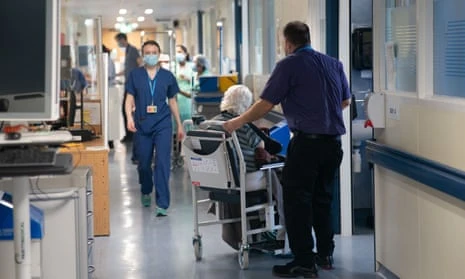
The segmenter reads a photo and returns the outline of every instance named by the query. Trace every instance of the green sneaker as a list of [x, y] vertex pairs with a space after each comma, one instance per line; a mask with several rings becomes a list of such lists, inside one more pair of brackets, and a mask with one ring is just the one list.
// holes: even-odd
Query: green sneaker
[[159, 217], [163, 217], [167, 216], [167, 210], [162, 208], [157, 207], [156, 212], [156, 216]]
[[151, 205], [151, 196], [147, 194], [148, 195], [142, 195], [141, 198], [141, 202], [144, 207], [150, 207]]

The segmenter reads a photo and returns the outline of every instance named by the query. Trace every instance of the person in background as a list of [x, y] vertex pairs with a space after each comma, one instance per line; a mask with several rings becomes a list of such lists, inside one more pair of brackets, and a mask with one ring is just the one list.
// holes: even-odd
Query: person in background
[[171, 71], [171, 66], [174, 65], [170, 60], [170, 56], [167, 54], [160, 54], [160, 66], [165, 69]]
[[198, 90], [200, 86], [200, 85], [199, 81], [200, 77], [210, 76], [209, 65], [208, 61], [206, 57], [202, 55], [197, 55], [194, 61], [193, 71], [196, 73], [194, 80], [194, 86], [193, 84], [194, 89]]
[[[130, 72], [143, 64], [142, 58], [141, 58], [138, 49], [128, 43], [128, 39], [126, 34], [122, 33], [118, 33], [115, 37], [116, 42], [120, 48], [125, 48], [125, 57], [124, 70], [118, 73], [117, 76], [125, 75], [125, 81], [127, 82]], [[132, 137], [133, 137], [132, 133], [128, 130], [127, 125], [127, 120], [125, 112], [125, 104], [127, 95], [125, 91], [123, 100], [122, 109], [123, 117], [125, 125], [125, 135], [121, 141], [122, 142], [127, 142], [132, 141]], [[136, 160], [133, 152], [133, 162]]]
[[76, 107], [77, 101], [77, 95], [81, 95], [81, 93], [84, 93], [88, 86], [85, 76], [82, 71], [77, 68], [70, 68], [70, 80], [60, 80], [60, 93], [61, 97], [65, 97], [67, 95], [70, 104], [68, 106], [65, 101], [60, 101], [60, 125], [67, 127], [73, 126], [75, 122], [76, 111], [68, 108], [72, 108]]
[[191, 119], [192, 111], [191, 93], [190, 92], [192, 88], [192, 83], [193, 73], [192, 64], [190, 61], [190, 57], [186, 47], [182, 45], [178, 45], [176, 48], [176, 76], [180, 90], [180, 91], [177, 97], [180, 114], [181, 118], [181, 123], [188, 119]]
[[[291, 250], [294, 255], [294, 260], [285, 265], [277, 265], [273, 267], [273, 275], [281, 277], [295, 277], [316, 278], [318, 274], [316, 265], [326, 269], [332, 269], [333, 232], [331, 214], [334, 188], [333, 184], [337, 170], [341, 164], [343, 153], [341, 146], [341, 135], [346, 133], [343, 118], [343, 110], [351, 104], [351, 95], [342, 63], [336, 59], [313, 50], [310, 45], [310, 29], [305, 23], [298, 21], [287, 23], [283, 31], [286, 57], [277, 64], [266, 85], [259, 100], [248, 111], [224, 124], [224, 129], [231, 132], [252, 121], [259, 119], [271, 110], [276, 104], [281, 104], [288, 124], [294, 135], [289, 144], [283, 175], [283, 196], [286, 225]], [[314, 242], [311, 229], [315, 229], [317, 254], [313, 254]]]
[[[156, 216], [166, 216], [170, 201], [169, 181], [170, 175], [172, 132], [172, 116], [174, 116], [177, 126], [177, 139], [181, 141], [184, 134], [180, 119], [176, 98], [176, 94], [180, 91], [175, 76], [169, 71], [160, 66], [159, 57], [161, 50], [159, 44], [154, 41], [146, 41], [142, 47], [143, 58], [145, 66], [136, 69], [131, 72], [126, 83], [127, 98], [126, 103], [126, 113], [128, 121], [128, 129], [136, 134], [138, 144], [136, 145], [139, 162], [138, 167], [139, 179], [141, 186], [141, 202], [144, 207], [149, 207], [151, 203], [151, 194], [155, 184]], [[152, 168], [152, 163], [155, 150], [155, 161], [154, 172]]]

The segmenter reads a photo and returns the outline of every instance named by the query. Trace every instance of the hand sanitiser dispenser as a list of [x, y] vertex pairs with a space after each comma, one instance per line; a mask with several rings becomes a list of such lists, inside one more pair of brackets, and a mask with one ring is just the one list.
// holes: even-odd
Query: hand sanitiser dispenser
[[385, 128], [385, 93], [374, 93], [368, 95], [365, 100], [365, 112], [367, 119], [365, 123], [365, 127], [380, 128]]

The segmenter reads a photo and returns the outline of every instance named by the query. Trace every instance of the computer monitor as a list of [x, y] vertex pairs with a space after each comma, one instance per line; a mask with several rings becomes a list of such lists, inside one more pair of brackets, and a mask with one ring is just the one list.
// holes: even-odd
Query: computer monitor
[[2, 104], [0, 112], [0, 120], [30, 120], [34, 121], [47, 120], [56, 120], [59, 115], [59, 89], [60, 75], [59, 22], [60, 0], [8, 0], [0, 2], [0, 104]]

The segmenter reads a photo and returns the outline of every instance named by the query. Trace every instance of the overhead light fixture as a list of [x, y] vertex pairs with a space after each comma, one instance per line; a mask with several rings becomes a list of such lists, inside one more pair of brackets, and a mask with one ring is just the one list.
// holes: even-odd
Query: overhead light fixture
[[148, 15], [152, 14], [153, 13], [153, 9], [146, 9], [144, 13]]
[[120, 16], [118, 16], [116, 20], [118, 21], [116, 22], [124, 22], [125, 18], [124, 20], [124, 17]]
[[93, 24], [93, 20], [91, 19], [86, 19], [84, 22], [85, 26], [92, 26]]
[[145, 17], [143, 16], [139, 16], [137, 19], [138, 22], [142, 22], [145, 21]]
[[119, 12], [119, 14], [123, 15], [127, 14], [127, 9], [120, 9]]
[[143, 36], [141, 37], [145, 36], [145, 31], [141, 31], [140, 34], [140, 36]]
[[121, 24], [119, 23], [115, 23], [114, 27], [116, 28], [114, 29], [120, 29], [121, 28]]
[[136, 23], [132, 23], [131, 26], [134, 30], [135, 29], [138, 27], [138, 24]]

